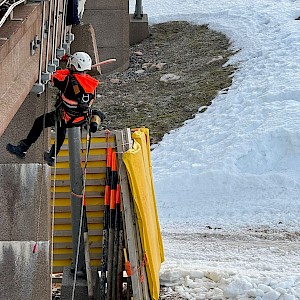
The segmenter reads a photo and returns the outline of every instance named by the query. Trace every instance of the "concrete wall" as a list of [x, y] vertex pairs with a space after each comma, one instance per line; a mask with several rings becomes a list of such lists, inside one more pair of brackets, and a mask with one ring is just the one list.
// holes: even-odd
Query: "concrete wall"
[[[1, 272], [0, 281], [0, 298], [4, 300], [22, 300], [51, 299], [49, 248], [50, 232], [49, 233], [50, 224], [49, 197], [46, 197], [50, 190], [49, 182], [50, 176], [49, 168], [42, 174], [40, 165], [36, 164], [2, 164], [0, 167], [0, 193], [1, 197], [0, 206], [0, 217], [1, 221], [0, 232], [0, 268]], [[37, 238], [38, 222], [38, 218], [40, 218], [38, 241], [36, 253], [33, 253], [33, 247]], [[42, 186], [40, 184], [42, 176], [46, 178], [46, 184]], [[42, 187], [42, 198], [40, 203], [40, 188]], [[39, 206], [41, 210], [39, 215]]]
[[129, 17], [128, 13], [129, 9], [129, 4], [128, 0], [109, 0], [105, 1], [99, 0], [87, 0], [85, 4], [85, 9], [82, 22], [91, 24], [95, 31], [100, 61], [112, 58], [116, 58], [118, 62], [102, 66], [102, 73], [107, 73], [113, 71], [123, 70], [127, 68], [129, 64]]
[[[1, 222], [0, 231], [0, 268], [1, 272], [0, 283], [0, 299], [11, 300], [21, 300], [51, 299], [50, 260], [49, 248], [51, 238], [50, 227], [50, 167], [44, 164], [42, 173], [43, 151], [48, 147], [49, 135], [49, 130], [46, 130], [43, 143], [43, 136], [30, 148], [25, 159], [21, 161], [6, 151], [5, 147], [8, 142], [15, 144], [26, 136], [33, 123], [35, 117], [43, 113], [45, 104], [48, 108], [48, 104], [45, 93], [40, 97], [30, 93], [27, 97], [3, 134], [0, 139], [1, 154], [0, 159], [0, 218]], [[33, 247], [37, 238], [38, 242], [37, 252], [33, 254]], [[39, 225], [39, 234], [37, 231]]]
[[[77, 25], [72, 28], [72, 32], [74, 35], [74, 40], [71, 45], [71, 53], [73, 53], [79, 51], [83, 51], [89, 54], [92, 60], [93, 65], [94, 64], [99, 63], [99, 57], [96, 39], [95, 32], [93, 26], [90, 24], [81, 24]], [[92, 76], [101, 74], [101, 69], [102, 68], [98, 67], [96, 68], [92, 68], [92, 70], [88, 72]]]

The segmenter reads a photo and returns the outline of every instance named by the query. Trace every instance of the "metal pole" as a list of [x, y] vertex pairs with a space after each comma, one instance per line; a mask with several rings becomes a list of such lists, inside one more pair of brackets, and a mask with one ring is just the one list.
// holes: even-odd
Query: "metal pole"
[[142, 0], [136, 0], [135, 10], [134, 17], [136, 19], [142, 19], [143, 17], [143, 11], [142, 4]]
[[[80, 136], [80, 127], [68, 128], [68, 135], [69, 157], [70, 179], [71, 191], [77, 195], [81, 195], [83, 190], [83, 176], [81, 167], [80, 152], [80, 145], [81, 141]], [[72, 194], [71, 195], [71, 202], [72, 224], [73, 255], [73, 265], [75, 269], [75, 265], [77, 257], [78, 242], [80, 242], [80, 246], [79, 250], [77, 266], [77, 274], [80, 276], [85, 276], [85, 262], [84, 253], [83, 232], [81, 232], [80, 241], [78, 241], [80, 226], [81, 209], [82, 205], [82, 199]]]

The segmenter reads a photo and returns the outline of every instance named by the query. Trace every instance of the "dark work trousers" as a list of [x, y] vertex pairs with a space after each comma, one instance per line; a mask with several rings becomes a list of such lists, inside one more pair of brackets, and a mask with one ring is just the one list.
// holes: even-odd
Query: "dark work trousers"
[[[55, 126], [56, 118], [56, 111], [52, 111], [48, 113], [47, 113], [36, 118], [32, 127], [26, 139], [22, 141], [29, 147], [34, 143], [35, 143], [42, 132], [44, 128], [52, 127]], [[66, 128], [69, 128], [74, 127], [74, 124], [66, 124], [64, 120], [59, 119], [57, 122], [57, 127], [56, 138], [57, 148], [56, 155], [58, 154], [63, 143], [65, 139], [66, 133]], [[50, 152], [51, 157], [55, 157], [55, 145], [52, 145]]]

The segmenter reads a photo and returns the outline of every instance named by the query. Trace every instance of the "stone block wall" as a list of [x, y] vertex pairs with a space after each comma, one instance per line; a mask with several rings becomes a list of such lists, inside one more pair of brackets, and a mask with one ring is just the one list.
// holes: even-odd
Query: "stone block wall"
[[41, 6], [37, 4], [18, 5], [14, 11], [14, 17], [23, 21], [6, 21], [0, 29], [0, 113], [1, 117], [0, 128], [0, 137], [30, 91], [33, 85], [36, 81], [38, 77], [38, 65], [39, 55], [38, 50], [32, 57], [30, 54], [30, 41], [34, 39], [35, 35], [40, 36], [41, 12]]

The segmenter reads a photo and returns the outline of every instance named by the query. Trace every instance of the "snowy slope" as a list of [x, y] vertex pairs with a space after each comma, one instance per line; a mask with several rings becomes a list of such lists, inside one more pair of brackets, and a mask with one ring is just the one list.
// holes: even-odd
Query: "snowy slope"
[[[186, 20], [198, 24], [209, 24], [210, 28], [223, 32], [231, 39], [233, 48], [240, 51], [229, 62], [239, 65], [239, 70], [235, 73], [232, 85], [227, 93], [220, 93], [205, 112], [186, 122], [183, 127], [166, 135], [161, 143], [152, 151], [153, 169], [158, 209], [165, 243], [166, 260], [161, 273], [162, 283], [174, 286], [170, 293], [175, 290], [188, 299], [300, 299], [300, 256], [298, 231], [300, 227], [300, 202], [298, 198], [300, 187], [300, 117], [300, 21], [294, 19], [300, 16], [300, 1], [283, 0], [209, 0], [167, 0], [163, 1], [143, 0], [144, 12], [148, 14], [151, 24], [172, 20]], [[135, 2], [131, 1], [131, 12]], [[255, 230], [263, 234], [252, 234]]]

